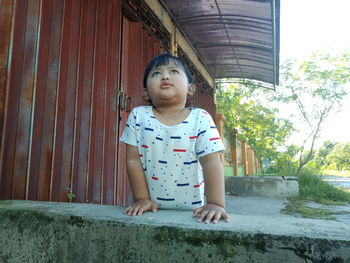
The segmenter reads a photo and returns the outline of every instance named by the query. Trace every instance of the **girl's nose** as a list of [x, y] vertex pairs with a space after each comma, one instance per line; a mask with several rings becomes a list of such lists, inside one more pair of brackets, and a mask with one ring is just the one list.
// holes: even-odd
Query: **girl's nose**
[[165, 79], [169, 79], [169, 74], [167, 73], [163, 73], [162, 75], [162, 79], [165, 80]]

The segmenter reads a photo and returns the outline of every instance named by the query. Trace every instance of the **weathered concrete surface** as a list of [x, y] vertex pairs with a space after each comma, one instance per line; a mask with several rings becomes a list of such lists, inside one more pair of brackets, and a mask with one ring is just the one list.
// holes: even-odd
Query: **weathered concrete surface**
[[226, 193], [243, 196], [254, 196], [277, 197], [291, 197], [298, 196], [299, 192], [299, 186], [298, 181], [296, 177], [265, 176], [225, 176], [225, 187]]
[[156, 213], [147, 213], [139, 217], [128, 217], [122, 213], [123, 208], [110, 206], [22, 201], [0, 201], [0, 262], [117, 262], [250, 262], [268, 263], [311, 262], [350, 262], [350, 220], [345, 218], [340, 221], [330, 221], [299, 218], [279, 213], [286, 203], [286, 199], [259, 197], [237, 197], [227, 196], [227, 208], [232, 222], [206, 225], [191, 218], [192, 211], [161, 210]]

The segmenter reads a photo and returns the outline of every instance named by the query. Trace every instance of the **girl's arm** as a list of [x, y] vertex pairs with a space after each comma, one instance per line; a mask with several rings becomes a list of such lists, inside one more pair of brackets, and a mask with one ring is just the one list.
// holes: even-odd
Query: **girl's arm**
[[225, 190], [224, 179], [223, 168], [220, 159], [220, 155], [217, 151], [216, 153], [209, 154], [201, 158], [200, 157], [200, 162], [203, 169], [203, 172], [205, 184], [205, 192], [207, 203], [211, 204], [215, 204], [224, 208], [225, 206]]
[[133, 205], [129, 207], [123, 212], [129, 215], [141, 215], [143, 212], [151, 210], [151, 211], [156, 212], [158, 207], [155, 203], [150, 200], [146, 178], [140, 161], [139, 154], [137, 147], [127, 144], [126, 147], [126, 161], [128, 177], [129, 179], [131, 188], [133, 193], [134, 203]]
[[229, 221], [229, 217], [225, 210], [225, 192], [224, 177], [223, 168], [220, 159], [220, 153], [216, 152], [207, 155], [199, 159], [203, 170], [204, 179], [205, 183], [205, 192], [207, 203], [207, 205], [201, 207], [194, 210], [194, 217], [199, 216], [198, 222], [205, 220], [206, 223], [214, 222], [212, 223], [217, 223], [221, 218], [228, 222]]

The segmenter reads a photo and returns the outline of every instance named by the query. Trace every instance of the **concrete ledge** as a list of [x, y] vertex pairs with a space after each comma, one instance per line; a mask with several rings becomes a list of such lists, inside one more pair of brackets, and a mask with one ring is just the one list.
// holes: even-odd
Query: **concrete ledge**
[[298, 181], [296, 177], [265, 176], [246, 176], [242, 177], [238, 176], [225, 176], [225, 191], [230, 194], [242, 196], [255, 196], [276, 197], [280, 198], [298, 196], [299, 192], [299, 186]]
[[[0, 263], [33, 262], [133, 262], [239, 262], [259, 263], [288, 262], [350, 262], [350, 227], [348, 223], [318, 220], [309, 220], [277, 214], [284, 200], [257, 198], [228, 198], [227, 210], [231, 213], [231, 222], [207, 225], [198, 223], [191, 217], [192, 211], [161, 210], [156, 213], [150, 213], [137, 217], [130, 217], [123, 214], [123, 208], [110, 206], [22, 201], [0, 201]], [[271, 208], [277, 210], [271, 215]]]

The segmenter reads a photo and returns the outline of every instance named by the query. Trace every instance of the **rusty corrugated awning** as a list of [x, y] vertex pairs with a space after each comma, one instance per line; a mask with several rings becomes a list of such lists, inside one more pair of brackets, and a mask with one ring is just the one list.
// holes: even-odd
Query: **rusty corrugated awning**
[[175, 21], [192, 44], [197, 51], [200, 57], [215, 79], [224, 78], [230, 78], [251, 79], [277, 85], [279, 81], [279, 28], [280, 0], [169, 0], [162, 0], [163, 5], [170, 13]]

